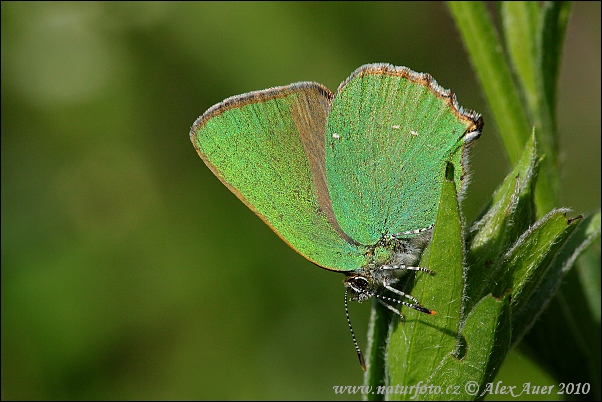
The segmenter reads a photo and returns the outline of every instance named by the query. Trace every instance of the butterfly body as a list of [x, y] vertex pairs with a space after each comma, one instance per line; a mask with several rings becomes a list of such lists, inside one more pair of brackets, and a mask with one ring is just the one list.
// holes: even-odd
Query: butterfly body
[[432, 237], [432, 228], [425, 228], [412, 237], [400, 238], [392, 236], [383, 239], [371, 250], [368, 264], [348, 273], [344, 281], [345, 285], [352, 293], [352, 299], [361, 302], [380, 294], [384, 288], [392, 286], [410, 270], [420, 270], [431, 273], [426, 269], [420, 269], [418, 265], [422, 252]]

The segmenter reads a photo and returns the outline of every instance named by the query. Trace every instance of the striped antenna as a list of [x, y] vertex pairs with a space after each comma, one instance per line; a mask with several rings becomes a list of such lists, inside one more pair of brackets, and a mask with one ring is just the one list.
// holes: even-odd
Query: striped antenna
[[344, 297], [345, 297], [344, 303], [345, 305], [345, 310], [346, 316], [351, 334], [353, 341], [359, 360], [361, 366], [363, 371], [366, 371], [366, 367], [363, 355], [359, 347], [353, 330], [348, 311], [348, 288], [346, 288]]

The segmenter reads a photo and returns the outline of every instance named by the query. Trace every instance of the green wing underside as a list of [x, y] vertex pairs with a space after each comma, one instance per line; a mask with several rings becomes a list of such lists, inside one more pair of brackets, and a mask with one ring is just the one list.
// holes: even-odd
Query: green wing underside
[[447, 161], [454, 163], [456, 187], [463, 189], [467, 137], [477, 138], [482, 124], [478, 114], [461, 110], [452, 93], [439, 87], [429, 75], [384, 64], [374, 64], [361, 67], [342, 83], [336, 95], [318, 83], [299, 83], [246, 94], [230, 98], [210, 109], [196, 121], [191, 131], [191, 139], [200, 156], [221, 181], [272, 228], [282, 239], [303, 256], [322, 267], [338, 271], [350, 271], [363, 267], [369, 262], [371, 250], [384, 236], [427, 227], [434, 223]]
[[301, 83], [264, 91], [260, 91], [231, 98], [212, 108], [197, 120], [191, 131], [191, 138], [201, 158], [229, 189], [258, 215], [285, 241], [294, 249], [311, 261], [324, 268], [340, 271], [349, 271], [362, 267], [366, 263], [365, 248], [356, 245], [340, 231], [333, 217], [325, 182], [324, 165], [324, 129], [332, 95], [325, 87], [315, 83]]
[[447, 161], [454, 163], [456, 184], [460, 190], [464, 179], [465, 135], [470, 128], [476, 128], [475, 123], [456, 109], [455, 99], [451, 93], [440, 88], [430, 76], [386, 65], [369, 65], [358, 69], [340, 88], [333, 101], [326, 128], [326, 162], [327, 180], [334, 213], [342, 230], [357, 242], [363, 244], [374, 244], [384, 235], [424, 228], [434, 223]]

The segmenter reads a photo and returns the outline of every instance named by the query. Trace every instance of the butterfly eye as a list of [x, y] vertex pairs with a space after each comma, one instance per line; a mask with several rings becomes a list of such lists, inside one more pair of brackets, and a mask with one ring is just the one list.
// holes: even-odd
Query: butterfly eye
[[362, 293], [366, 291], [369, 285], [369, 283], [367, 279], [363, 277], [359, 276], [355, 277], [354, 277], [349, 280], [350, 285], [353, 290], [358, 293]]

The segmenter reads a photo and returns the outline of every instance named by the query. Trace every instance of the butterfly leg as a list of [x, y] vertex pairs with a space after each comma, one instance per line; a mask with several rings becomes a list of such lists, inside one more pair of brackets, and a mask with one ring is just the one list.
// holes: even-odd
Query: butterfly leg
[[377, 298], [377, 300], [380, 304], [384, 306], [395, 314], [401, 317], [402, 321], [404, 320], [404, 317], [402, 313], [397, 309], [379, 298]]
[[[418, 303], [414, 304], [399, 300], [396, 301], [396, 302], [411, 308], [420, 312], [432, 315], [436, 315], [435, 311], [423, 307]], [[392, 306], [377, 296], [378, 302], [397, 315], [401, 318], [402, 322], [406, 321], [405, 320], [404, 316], [401, 311]]]
[[414, 304], [402, 301], [397, 301], [406, 306], [421, 312], [433, 315], [437, 313], [432, 310], [428, 309], [422, 306], [418, 300], [412, 296], [396, 289], [388, 285], [384, 285], [386, 289], [402, 297], [404, 297], [412, 301]]
[[385, 266], [386, 265], [382, 266], [382, 269], [387, 270], [396, 270], [398, 269], [405, 270], [420, 271], [425, 272], [429, 274], [434, 275], [434, 271], [431, 270], [427, 268], [421, 267], [416, 267], [403, 265], [399, 265]]
[[420, 305], [419, 301], [417, 299], [410, 295], [403, 292], [388, 285], [385, 285], [385, 288], [394, 293], [402, 297], [404, 297], [411, 300], [413, 302], [418, 305]]

